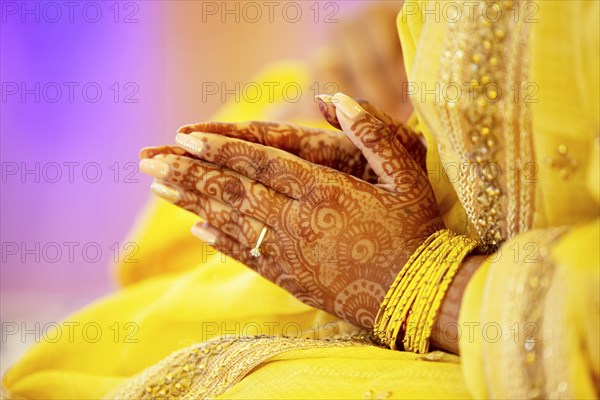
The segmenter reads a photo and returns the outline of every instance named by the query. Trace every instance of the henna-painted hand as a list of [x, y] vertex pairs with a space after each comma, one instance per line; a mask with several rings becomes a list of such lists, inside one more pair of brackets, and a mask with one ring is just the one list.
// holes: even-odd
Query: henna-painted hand
[[[410, 156], [390, 126], [363, 109], [347, 96], [336, 94], [332, 100], [336, 110], [336, 120], [346, 135], [360, 150], [377, 175], [378, 183], [374, 185], [335, 170], [309, 162], [282, 150], [218, 134], [199, 132], [177, 135], [177, 141], [184, 150], [173, 147], [145, 151], [143, 155], [155, 155], [152, 159], [142, 159], [141, 169], [158, 179], [153, 184], [154, 192], [179, 206], [196, 213], [209, 223], [194, 226], [196, 234], [224, 253], [241, 261], [308, 304], [323, 309], [364, 328], [371, 329], [380, 303], [391, 283], [410, 255], [428, 236], [442, 227], [436, 201], [425, 172]], [[254, 258], [250, 254], [264, 225], [268, 227], [260, 258]]]
[[[359, 149], [344, 135], [340, 131], [309, 128], [271, 122], [255, 121], [250, 122], [228, 123], [215, 122], [191, 124], [179, 128], [178, 133], [189, 134], [195, 132], [213, 133], [225, 136], [280, 149], [297, 156], [307, 161], [334, 169], [373, 183], [377, 181], [377, 177]], [[408, 127], [385, 113], [365, 100], [357, 99], [360, 105], [367, 111], [377, 118], [384, 122], [395, 135], [414, 160], [425, 169], [426, 146], [422, 138]], [[333, 127], [341, 129], [339, 122], [335, 113], [335, 106], [331, 96], [321, 95], [317, 97], [320, 112]], [[152, 149], [156, 154], [160, 153], [161, 149]]]

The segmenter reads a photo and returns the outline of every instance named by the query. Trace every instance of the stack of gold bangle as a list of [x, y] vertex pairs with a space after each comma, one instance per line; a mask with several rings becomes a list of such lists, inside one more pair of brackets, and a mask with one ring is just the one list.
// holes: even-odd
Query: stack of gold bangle
[[448, 288], [460, 266], [464, 257], [477, 246], [477, 242], [465, 236], [455, 234], [449, 230], [440, 230], [432, 235], [414, 252], [396, 278], [382, 302], [375, 320], [374, 333], [383, 343], [391, 348], [396, 350], [399, 335], [404, 334], [403, 342], [404, 350], [419, 353], [424, 353], [428, 351], [431, 331], [443, 299]]

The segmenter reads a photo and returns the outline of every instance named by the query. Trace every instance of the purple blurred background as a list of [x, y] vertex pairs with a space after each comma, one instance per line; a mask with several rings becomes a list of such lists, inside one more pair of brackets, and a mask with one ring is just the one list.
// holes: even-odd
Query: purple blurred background
[[142, 145], [164, 137], [165, 115], [158, 111], [165, 107], [163, 42], [164, 22], [160, 16], [161, 2], [142, 3], [136, 15], [137, 23], [114, 22], [115, 15], [107, 3], [96, 3], [100, 8], [87, 7], [88, 18], [92, 19], [99, 9], [102, 14], [97, 24], [84, 20], [82, 7], [75, 8], [72, 24], [64, 6], [61, 21], [49, 24], [50, 12], [41, 2], [11, 3], [18, 8], [40, 9], [40, 23], [35, 22], [36, 15], [7, 15], [8, 2], [4, 2], [1, 46], [2, 108], [2, 195], [2, 291], [79, 291], [91, 295], [105, 292], [109, 287], [106, 270], [114, 243], [122, 240], [135, 214], [147, 195], [137, 168], [136, 154]]

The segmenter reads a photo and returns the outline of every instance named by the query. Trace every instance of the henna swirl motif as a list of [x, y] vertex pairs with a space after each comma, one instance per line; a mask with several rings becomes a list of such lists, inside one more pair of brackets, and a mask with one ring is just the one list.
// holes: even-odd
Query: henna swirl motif
[[315, 240], [321, 238], [326, 234], [332, 236], [336, 236], [348, 227], [348, 222], [355, 218], [361, 211], [360, 207], [350, 193], [344, 191], [337, 187], [325, 186], [322, 190], [312, 191], [310, 193], [299, 206], [299, 218], [298, 223], [301, 228], [301, 235], [308, 240]]
[[386, 293], [386, 289], [381, 284], [365, 279], [357, 279], [344, 288], [336, 295], [334, 305], [335, 314], [341, 318], [347, 320], [354, 321], [360, 326], [372, 326], [375, 318], [375, 314], [372, 310], [377, 310], [382, 299]]
[[344, 231], [340, 240], [339, 257], [339, 266], [355, 265], [364, 270], [373, 264], [382, 265], [388, 260], [392, 251], [393, 241], [387, 228], [381, 223], [374, 221], [367, 221], [354, 224]]

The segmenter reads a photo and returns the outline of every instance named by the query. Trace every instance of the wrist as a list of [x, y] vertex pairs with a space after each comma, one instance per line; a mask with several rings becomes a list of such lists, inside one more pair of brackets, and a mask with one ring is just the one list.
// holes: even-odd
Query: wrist
[[459, 346], [458, 319], [463, 295], [470, 280], [474, 274], [488, 256], [482, 255], [469, 255], [463, 260], [460, 268], [450, 285], [442, 303], [437, 317], [432, 329], [431, 342], [433, 347], [456, 354], [459, 354]]
[[403, 348], [407, 351], [419, 353], [426, 353], [430, 346], [432, 333], [441, 308], [449, 288], [461, 268], [463, 262], [467, 257], [477, 246], [477, 242], [463, 235], [458, 235], [447, 229], [442, 229], [429, 236], [410, 257], [406, 264], [398, 274], [380, 305], [379, 310], [375, 319], [374, 332], [381, 342], [393, 349]]

